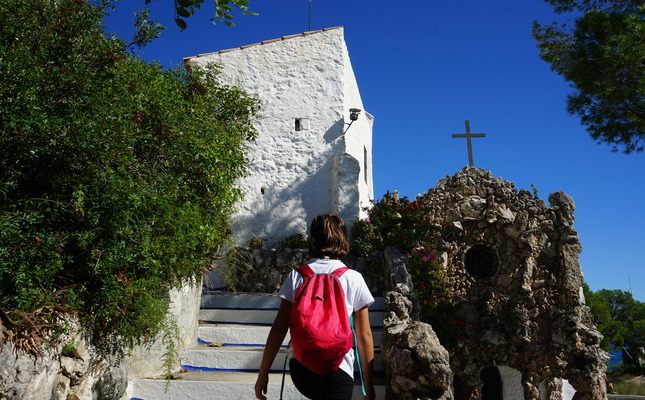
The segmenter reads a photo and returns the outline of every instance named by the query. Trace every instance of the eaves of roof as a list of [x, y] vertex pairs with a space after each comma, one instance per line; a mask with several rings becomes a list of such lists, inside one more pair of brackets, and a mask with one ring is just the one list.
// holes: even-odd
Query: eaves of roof
[[338, 29], [342, 28], [342, 26], [337, 26], [335, 27], [326, 28], [319, 30], [309, 31], [297, 34], [285, 36], [278, 38], [267, 40], [257, 43], [246, 45], [239, 47], [221, 50], [215, 52], [203, 53], [196, 56], [187, 57], [183, 58], [184, 63], [186, 63], [191, 59], [215, 54], [219, 54], [233, 51], [245, 49], [251, 47], [263, 45], [280, 41], [287, 40], [292, 38], [305, 36], [323, 32], [331, 30]]

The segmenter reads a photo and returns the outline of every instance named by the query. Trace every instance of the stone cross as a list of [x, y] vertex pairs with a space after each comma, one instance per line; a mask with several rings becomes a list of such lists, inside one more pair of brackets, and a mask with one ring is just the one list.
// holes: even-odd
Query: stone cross
[[466, 134], [452, 134], [452, 138], [467, 138], [468, 155], [469, 161], [469, 166], [474, 166], [472, 150], [472, 142], [471, 138], [478, 137], [483, 137], [487, 136], [483, 133], [470, 133], [470, 124], [469, 120], [465, 120]]

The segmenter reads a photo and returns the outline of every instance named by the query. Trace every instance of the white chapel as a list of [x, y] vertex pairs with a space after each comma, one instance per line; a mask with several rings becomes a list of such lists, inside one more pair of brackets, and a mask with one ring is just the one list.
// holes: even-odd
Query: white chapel
[[364, 109], [344, 38], [344, 30], [341, 26], [297, 34], [231, 49], [189, 57], [184, 60], [187, 66], [205, 66], [216, 63], [221, 70], [220, 79], [222, 83], [237, 86], [261, 101], [260, 116], [255, 125], [260, 134], [249, 150], [249, 176], [239, 182], [245, 198], [239, 204], [233, 227], [239, 244], [246, 244], [251, 238], [265, 238], [270, 245], [294, 234], [305, 233], [309, 222], [317, 213], [332, 212], [341, 215], [350, 226], [356, 219], [363, 217], [363, 210], [374, 196], [372, 174], [372, 133], [373, 117]]

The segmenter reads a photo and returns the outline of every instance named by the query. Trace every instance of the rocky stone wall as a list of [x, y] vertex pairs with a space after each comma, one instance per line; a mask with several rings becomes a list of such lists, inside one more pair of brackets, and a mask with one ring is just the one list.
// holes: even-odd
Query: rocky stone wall
[[[285, 279], [293, 269], [306, 264], [309, 259], [308, 250], [300, 248], [261, 249], [263, 248], [236, 248], [231, 260], [221, 267], [223, 270], [222, 275], [229, 277], [224, 279], [226, 284], [226, 289], [239, 292], [264, 293], [277, 293]], [[373, 259], [369, 258], [364, 260], [349, 256], [344, 261], [347, 266], [362, 273], [372, 293], [381, 297], [383, 290], [382, 261], [376, 254]]]
[[[103, 400], [128, 399], [127, 392], [128, 380], [133, 377], [158, 376], [165, 372], [163, 357], [167, 350], [166, 345], [160, 340], [129, 350], [124, 348], [117, 343], [107, 346], [97, 347], [82, 330], [77, 320], [69, 319], [64, 321], [65, 333], [56, 338], [52, 338], [53, 346], [45, 345], [41, 355], [27, 354], [15, 348], [11, 342], [0, 337], [0, 399], [15, 400], [79, 400], [96, 399]], [[201, 284], [190, 280], [183, 287], [170, 291], [169, 296], [170, 303], [169, 312], [177, 324], [176, 351], [177, 356], [185, 348], [193, 346], [196, 341], [201, 290]]]
[[136, 346], [128, 352], [128, 375], [129, 379], [164, 375], [166, 371], [165, 361], [168, 351], [167, 340], [174, 340], [174, 353], [170, 356], [175, 358], [173, 365], [178, 365], [179, 357], [183, 350], [194, 346], [197, 341], [199, 321], [199, 311], [201, 304], [202, 287], [201, 282], [190, 280], [183, 285], [169, 292], [169, 313], [172, 319], [170, 332], [174, 332], [173, 336], [165, 340], [161, 337], [148, 343]]
[[443, 237], [428, 249], [437, 255], [447, 272], [449, 289], [462, 304], [458, 316], [463, 324], [462, 340], [451, 352], [451, 366], [463, 388], [458, 389], [469, 399], [480, 398], [483, 383], [479, 376], [483, 369], [492, 366], [507, 366], [521, 372], [525, 400], [540, 399], [540, 383], [548, 390], [544, 398], [551, 399], [561, 398], [559, 379], [567, 379], [576, 390], [575, 399], [605, 399], [604, 373], [607, 355], [599, 346], [601, 335], [593, 326], [582, 292], [583, 275], [578, 261], [581, 245], [573, 225], [575, 205], [573, 199], [561, 191], [549, 195], [550, 207], [530, 192], [523, 190], [517, 191], [512, 184], [483, 170], [467, 167], [455, 175], [443, 179], [423, 196], [434, 212], [430, 217], [444, 227]]
[[[74, 400], [97, 399], [119, 399], [125, 392], [127, 382], [128, 364], [122, 349], [99, 349], [90, 343], [86, 337], [70, 328], [70, 333], [63, 336], [55, 347], [45, 346], [42, 356], [24, 353], [16, 349], [11, 342], [4, 342], [0, 354], [0, 398], [11, 400]], [[65, 323], [71, 327], [79, 325], [71, 320]]]
[[435, 333], [430, 325], [418, 321], [419, 303], [413, 292], [413, 284], [407, 271], [404, 256], [392, 247], [385, 249], [385, 292], [384, 299], [387, 316], [384, 322], [381, 344], [381, 352], [386, 368], [386, 397], [392, 400], [452, 400], [452, 372], [450, 367], [448, 351], [441, 345]]

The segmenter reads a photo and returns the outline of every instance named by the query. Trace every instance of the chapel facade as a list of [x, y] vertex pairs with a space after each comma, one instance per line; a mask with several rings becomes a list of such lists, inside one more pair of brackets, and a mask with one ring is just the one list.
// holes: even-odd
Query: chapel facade
[[245, 196], [240, 203], [233, 224], [238, 244], [245, 245], [253, 238], [263, 238], [270, 245], [292, 235], [306, 232], [308, 224], [315, 215], [326, 212], [338, 213], [350, 225], [357, 219], [363, 217], [363, 209], [374, 196], [372, 174], [372, 133], [373, 117], [364, 109], [344, 38], [343, 26], [287, 36], [237, 48], [185, 58], [184, 62], [188, 67], [215, 65], [220, 69], [220, 82], [239, 87], [261, 101], [260, 116], [255, 123], [259, 136], [249, 149], [249, 176], [238, 182]]
[[595, 328], [582, 291], [584, 277], [578, 260], [582, 248], [574, 223], [575, 202], [564, 192], [553, 192], [548, 198], [549, 205], [529, 191], [515, 189], [514, 185], [481, 169], [466, 167], [453, 176], [444, 178], [422, 197], [433, 209], [432, 219], [444, 227], [444, 237], [429, 247], [445, 269], [449, 291], [461, 302], [457, 316], [461, 328], [459, 344], [451, 350], [450, 363], [454, 376], [454, 399], [499, 399], [598, 400], [606, 398], [605, 371], [608, 355], [600, 346], [602, 336]]

